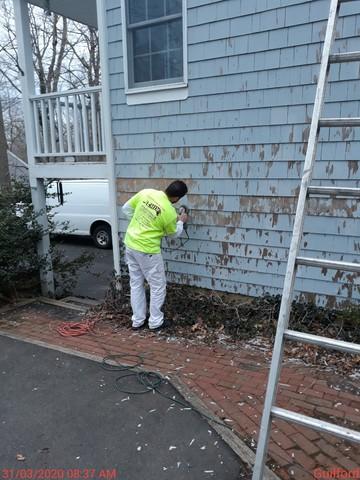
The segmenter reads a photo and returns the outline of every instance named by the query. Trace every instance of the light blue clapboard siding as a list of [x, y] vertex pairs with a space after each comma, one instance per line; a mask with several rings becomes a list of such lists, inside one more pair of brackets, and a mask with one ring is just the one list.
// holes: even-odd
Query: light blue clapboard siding
[[[141, 187], [163, 188], [171, 179], [182, 178], [189, 183], [188, 204], [191, 208], [190, 241], [181, 250], [174, 250], [176, 242], [163, 241], [169, 280], [254, 296], [281, 292], [310, 122], [330, 0], [187, 0], [188, 38], [189, 96], [186, 100], [134, 106], [127, 105], [124, 89], [124, 74], [120, 0], [107, 0], [109, 65], [116, 172], [118, 180], [118, 209], [122, 233], [127, 224], [121, 213], [121, 204]], [[301, 254], [316, 257], [360, 262], [360, 209], [358, 201], [311, 199], [305, 223]], [[313, 183], [324, 185], [360, 186], [360, 128], [329, 129], [322, 128]], [[296, 287], [298, 296], [330, 305], [350, 300], [360, 302], [360, 277], [353, 274], [304, 267], [300, 269]], [[335, 65], [331, 67], [324, 116], [360, 116], [360, 63]], [[334, 52], [360, 50], [360, 1], [342, 5]]]

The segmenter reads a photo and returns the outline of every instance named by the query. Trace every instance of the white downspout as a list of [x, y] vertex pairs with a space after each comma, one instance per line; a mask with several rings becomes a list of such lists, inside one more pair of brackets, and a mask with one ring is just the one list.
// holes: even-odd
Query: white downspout
[[102, 86], [103, 123], [104, 128], [106, 156], [108, 168], [108, 176], [111, 211], [111, 216], [112, 238], [113, 250], [114, 268], [116, 276], [120, 276], [120, 257], [119, 234], [119, 226], [117, 210], [117, 191], [114, 156], [113, 146], [112, 127], [110, 92], [109, 72], [108, 65], [108, 49], [106, 17], [106, 0], [97, 0], [97, 16], [99, 39]]
[[[43, 228], [45, 232], [48, 232], [48, 221], [46, 213], [46, 201], [44, 183], [43, 178], [38, 178], [32, 174], [35, 164], [35, 141], [33, 112], [31, 107], [30, 96], [35, 94], [34, 69], [33, 64], [32, 47], [30, 31], [28, 5], [26, 0], [13, 0], [15, 17], [16, 34], [18, 49], [18, 59], [20, 67], [20, 77], [25, 128], [28, 161], [29, 163], [29, 175], [32, 199], [35, 212], [39, 214], [37, 221]], [[47, 260], [47, 266], [42, 268], [40, 272], [41, 288], [44, 296], [54, 296], [55, 292], [54, 281], [50, 255], [50, 241], [49, 234], [45, 233], [38, 245], [38, 255]]]

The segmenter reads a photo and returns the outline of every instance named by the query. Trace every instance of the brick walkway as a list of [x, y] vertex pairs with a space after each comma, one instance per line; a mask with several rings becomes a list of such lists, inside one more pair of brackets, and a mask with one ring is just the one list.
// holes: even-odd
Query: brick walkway
[[[170, 376], [175, 374], [194, 393], [199, 396], [209, 409], [219, 417], [227, 420], [239, 437], [255, 450], [268, 372], [268, 364], [261, 353], [244, 349], [231, 350], [221, 347], [200, 346], [169, 339], [150, 333], [137, 333], [124, 329], [114, 334], [90, 335], [74, 338], [61, 338], [54, 330], [59, 321], [42, 312], [37, 314], [30, 311], [16, 324], [6, 321], [7, 314], [0, 315], [0, 330], [47, 343], [101, 356], [109, 354], [123, 353], [140, 354], [144, 355], [144, 367]], [[292, 410], [360, 430], [360, 385], [339, 376], [300, 365], [288, 364], [283, 368], [277, 405]], [[270, 447], [270, 461], [268, 465], [276, 466], [275, 471], [281, 479], [314, 479], [313, 471], [317, 468], [325, 470], [340, 468], [345, 470], [358, 469], [360, 465], [360, 445], [351, 444], [327, 435], [277, 420], [273, 425]]]

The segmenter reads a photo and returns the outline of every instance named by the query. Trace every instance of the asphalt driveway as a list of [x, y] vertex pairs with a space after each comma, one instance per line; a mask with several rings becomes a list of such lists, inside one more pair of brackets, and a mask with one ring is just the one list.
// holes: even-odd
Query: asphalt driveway
[[[180, 480], [184, 479], [199, 480], [211, 478], [222, 480], [235, 480], [248, 477], [238, 458], [221, 439], [197, 413], [183, 408], [157, 394], [130, 395], [119, 392], [115, 380], [119, 373], [105, 371], [96, 362], [0, 336], [0, 363], [1, 387], [0, 404], [0, 469], [12, 478], [72, 479], [85, 478], [120, 480], [154, 480], [163, 479]], [[122, 384], [123, 388], [131, 390], [139, 387], [133, 377], [129, 377]], [[168, 383], [161, 387], [167, 395], [181, 398], [175, 389]], [[28, 476], [21, 476], [26, 469]]]
[[88, 269], [82, 268], [77, 271], [77, 284], [71, 293], [74, 296], [83, 297], [102, 301], [105, 297], [106, 292], [109, 288], [112, 277], [113, 267], [113, 253], [112, 249], [107, 250], [96, 248], [93, 243], [90, 237], [74, 236], [63, 236], [57, 235], [53, 240], [56, 247], [64, 253], [66, 259], [71, 260], [79, 256], [84, 252], [89, 253], [94, 255], [94, 260]]

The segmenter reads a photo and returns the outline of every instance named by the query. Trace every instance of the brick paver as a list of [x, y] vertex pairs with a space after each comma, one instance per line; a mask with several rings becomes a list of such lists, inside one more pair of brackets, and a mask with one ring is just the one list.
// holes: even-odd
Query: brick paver
[[[144, 355], [143, 368], [157, 370], [166, 375], [175, 375], [190, 388], [192, 392], [198, 395], [211, 411], [230, 425], [239, 437], [254, 450], [258, 434], [269, 366], [262, 352], [243, 348], [230, 349], [222, 346], [204, 346], [165, 337], [150, 333], [139, 333], [123, 328], [112, 334], [104, 325], [97, 334], [71, 338], [60, 337], [54, 329], [60, 320], [55, 320], [42, 311], [40, 315], [29, 311], [16, 325], [6, 321], [6, 315], [0, 316], [0, 330], [59, 346], [71, 348], [87, 353], [102, 355], [124, 353]], [[360, 430], [360, 386], [340, 376], [300, 364], [287, 363], [282, 370], [277, 405], [292, 410]], [[330, 469], [334, 468], [349, 469], [360, 468], [360, 446], [342, 441], [334, 437], [282, 421], [276, 420], [273, 424], [269, 453], [271, 458], [269, 462], [281, 479], [314, 479], [313, 469]]]

